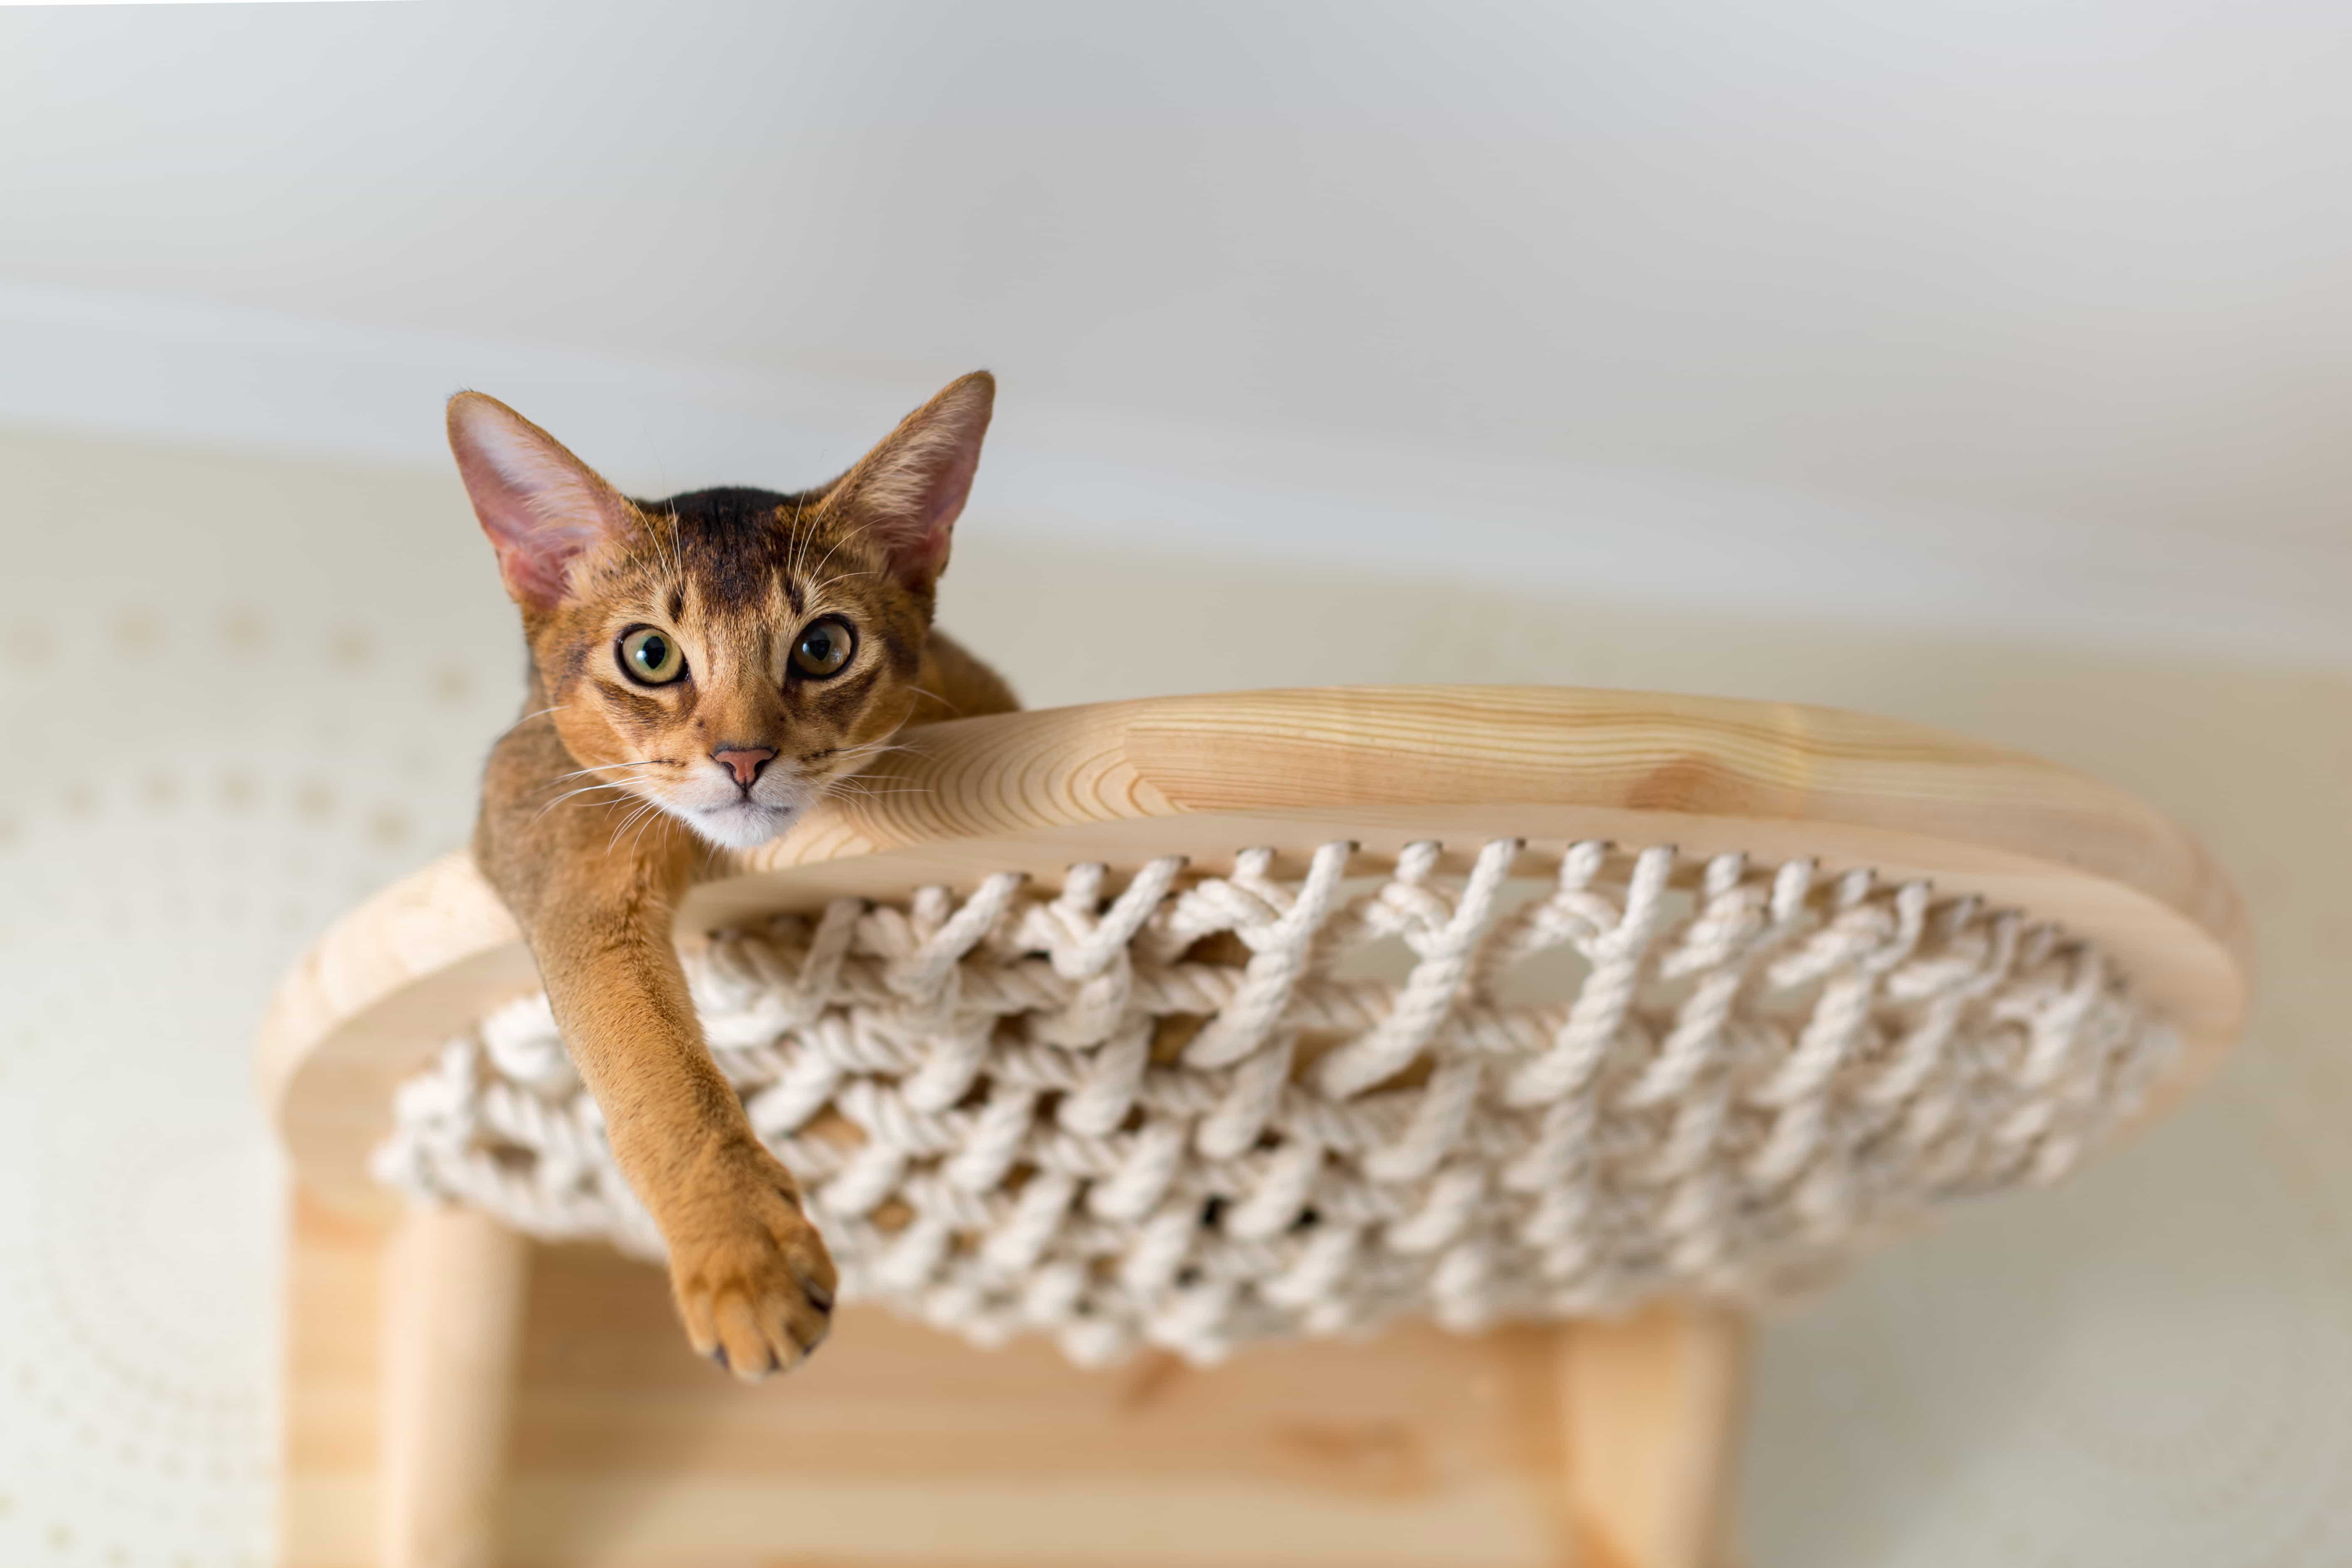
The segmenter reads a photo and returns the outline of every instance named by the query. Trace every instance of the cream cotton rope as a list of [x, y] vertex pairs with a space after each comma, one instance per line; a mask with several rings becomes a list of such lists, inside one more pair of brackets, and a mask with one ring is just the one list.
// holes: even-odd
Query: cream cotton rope
[[[1040, 1330], [1089, 1364], [1150, 1342], [1203, 1361], [1259, 1336], [1339, 1333], [1412, 1312], [1465, 1331], [1502, 1320], [1612, 1314], [1664, 1293], [1747, 1300], [1783, 1291], [1872, 1237], [1948, 1201], [2055, 1178], [2138, 1102], [2176, 1047], [2097, 952], [2024, 916], [1872, 877], [1581, 842], [1545, 855], [1507, 838], [1485, 844], [1458, 873], [1426, 842], [1365, 877], [1346, 843], [1326, 844], [1295, 879], [1254, 849], [1223, 877], [1154, 860], [1116, 893], [1103, 867], [1079, 866], [1048, 896], [1003, 873], [962, 899], [929, 887], [898, 903], [851, 900], [689, 946], [685, 963], [709, 1043], [760, 1134], [803, 1182], [850, 1297], [885, 1300], [986, 1344]], [[542, 995], [495, 1011], [401, 1089], [376, 1174], [422, 1197], [467, 1203], [545, 1238], [601, 1238], [658, 1258], [661, 1239], [614, 1168], [596, 1109], [571, 1068]]]

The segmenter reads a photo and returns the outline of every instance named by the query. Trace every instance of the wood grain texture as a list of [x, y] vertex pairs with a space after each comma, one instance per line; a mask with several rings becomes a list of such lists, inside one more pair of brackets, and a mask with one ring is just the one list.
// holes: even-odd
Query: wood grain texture
[[[2189, 1047], [2169, 1089], [2185, 1089], [2237, 1035], [2247, 1002], [2248, 940], [2234, 889], [2186, 832], [2131, 795], [2031, 757], [1895, 721], [1813, 707], [1598, 690], [1473, 687], [1329, 689], [1146, 700], [970, 720], [912, 731], [870, 776], [774, 845], [716, 861], [679, 918], [682, 935], [851, 893], [890, 897], [931, 881], [963, 888], [1008, 868], [1054, 884], [1073, 861], [1128, 868], [1166, 853], [1222, 869], [1241, 848], [1269, 846], [1295, 858], [1335, 837], [1356, 840], [1370, 864], [1432, 837], [1468, 852], [1494, 836], [1517, 836], [1539, 849], [1592, 837], [1777, 859], [1810, 855], [1832, 870], [1861, 865], [2030, 911], [2100, 944], [2179, 1026]], [[354, 911], [323, 937], [281, 986], [262, 1034], [261, 1079], [301, 1177], [331, 1202], [381, 1209], [363, 1161], [388, 1123], [391, 1090], [445, 1037], [534, 978], [511, 921], [462, 857], [425, 868]]]
[[467, 1209], [418, 1206], [401, 1217], [386, 1242], [378, 1360], [383, 1373], [379, 1426], [380, 1481], [377, 1538], [383, 1568], [498, 1568], [505, 1464], [530, 1244], [492, 1218]]
[[[1151, 1356], [1110, 1373], [1080, 1372], [1043, 1342], [983, 1352], [869, 1308], [847, 1307], [825, 1352], [787, 1379], [747, 1389], [680, 1351], [664, 1275], [599, 1247], [533, 1247], [496, 1561], [504, 1568], [773, 1568], [862, 1563], [952, 1568], [1556, 1568], [1570, 1552], [1552, 1332], [1518, 1330], [1471, 1340], [1412, 1327], [1370, 1342], [1260, 1346], [1212, 1371]], [[291, 1238], [281, 1550], [283, 1568], [376, 1568], [383, 1377], [378, 1325], [390, 1228], [296, 1195]]]
[[1569, 1510], [1581, 1568], [1717, 1568], [1726, 1560], [1734, 1473], [1752, 1327], [1743, 1316], [1721, 1309], [1657, 1305], [1627, 1321], [1573, 1323], [1559, 1330], [1559, 1375]]

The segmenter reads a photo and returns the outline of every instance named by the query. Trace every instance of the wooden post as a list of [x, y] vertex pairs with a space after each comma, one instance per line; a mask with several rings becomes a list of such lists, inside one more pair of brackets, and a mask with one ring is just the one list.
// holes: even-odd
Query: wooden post
[[1622, 1322], [1577, 1322], [1561, 1329], [1559, 1370], [1571, 1522], [1581, 1564], [1593, 1568], [1718, 1568], [1724, 1558], [1744, 1392], [1748, 1324], [1728, 1310], [1658, 1307]]
[[419, 1207], [401, 1221], [384, 1251], [380, 1343], [382, 1390], [378, 1538], [382, 1568], [496, 1568], [499, 1494], [504, 1475], [530, 1250], [528, 1240], [473, 1210]]

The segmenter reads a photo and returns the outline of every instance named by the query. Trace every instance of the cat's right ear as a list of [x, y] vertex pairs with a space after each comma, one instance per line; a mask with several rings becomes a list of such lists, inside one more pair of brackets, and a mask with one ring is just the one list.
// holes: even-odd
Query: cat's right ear
[[497, 552], [501, 576], [511, 597], [526, 609], [545, 612], [565, 598], [570, 563], [582, 552], [604, 541], [626, 538], [637, 524], [635, 510], [628, 501], [551, 436], [495, 398], [466, 391], [449, 400], [446, 431], [462, 479], [482, 528]]

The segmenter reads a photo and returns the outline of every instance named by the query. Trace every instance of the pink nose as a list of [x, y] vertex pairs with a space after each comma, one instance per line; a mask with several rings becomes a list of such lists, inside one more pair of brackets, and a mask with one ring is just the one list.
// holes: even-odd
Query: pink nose
[[730, 770], [739, 786], [748, 789], [755, 781], [763, 766], [777, 755], [773, 748], [754, 747], [751, 748], [720, 748], [710, 752], [713, 759]]

